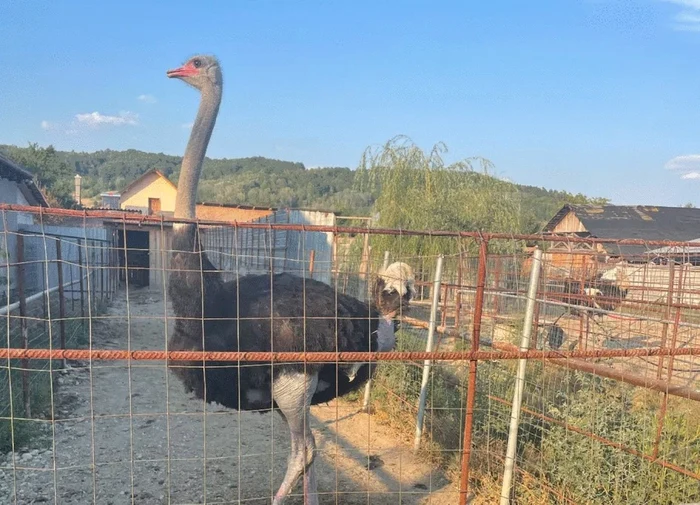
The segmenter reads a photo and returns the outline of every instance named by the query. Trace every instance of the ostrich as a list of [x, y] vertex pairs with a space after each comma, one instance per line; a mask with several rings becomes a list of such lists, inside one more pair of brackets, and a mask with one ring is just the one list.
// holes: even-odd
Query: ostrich
[[[565, 338], [565, 332], [557, 323], [567, 313], [575, 316], [590, 315], [592, 321], [599, 325], [603, 332], [609, 337], [609, 333], [596, 318], [597, 315], [601, 321], [606, 315], [604, 311], [615, 311], [627, 294], [628, 290], [617, 285], [609, 273], [603, 273], [590, 280], [584, 281], [582, 287], [581, 282], [570, 278], [564, 279], [563, 284], [562, 302], [570, 305], [570, 306], [549, 325], [547, 336], [549, 344], [552, 349], [558, 349], [562, 344]], [[574, 309], [571, 305], [577, 306], [582, 309]]]
[[[627, 289], [616, 286], [615, 282], [599, 274], [596, 278], [591, 281], [585, 281], [582, 289], [580, 282], [568, 278], [564, 280], [564, 296], [563, 301], [568, 304], [607, 311], [614, 311], [620, 304], [627, 294]], [[593, 316], [598, 316], [603, 317], [605, 314], [598, 311], [592, 311]], [[571, 309], [571, 313], [576, 313], [576, 309]]]
[[[376, 279], [371, 301], [366, 303], [341, 293], [325, 283], [284, 273], [272, 275], [247, 275], [226, 283], [202, 250], [199, 228], [194, 224], [177, 222], [173, 227], [172, 257], [168, 293], [175, 317], [175, 326], [168, 343], [169, 350], [214, 351], [312, 352], [325, 351], [387, 351], [393, 349], [395, 341], [393, 319], [398, 312], [407, 308], [414, 295], [412, 269], [406, 264], [394, 264]], [[240, 364], [219, 362], [204, 363], [194, 361], [169, 365], [188, 391], [206, 402], [214, 402], [233, 409], [263, 412], [275, 410], [287, 421], [291, 437], [291, 451], [285, 476], [273, 500], [273, 505], [281, 505], [303, 473], [304, 500], [307, 505], [318, 505], [317, 487], [314, 461], [315, 443], [308, 419], [310, 405], [326, 402], [362, 387], [375, 370], [367, 363], [287, 363], [274, 365], [262, 362]], [[190, 58], [183, 66], [166, 72], [168, 77], [181, 79], [201, 92], [201, 102], [183, 158], [174, 214], [176, 218], [195, 219], [195, 198], [206, 149], [215, 124], [222, 95], [222, 75], [218, 61], [212, 56], [203, 55]]]

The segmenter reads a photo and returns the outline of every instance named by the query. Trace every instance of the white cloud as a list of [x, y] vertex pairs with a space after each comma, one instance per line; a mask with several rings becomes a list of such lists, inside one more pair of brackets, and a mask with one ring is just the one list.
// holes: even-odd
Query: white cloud
[[678, 5], [688, 8], [696, 10], [700, 10], [700, 0], [661, 0], [665, 2]]
[[157, 102], [157, 101], [156, 97], [150, 94], [142, 94], [137, 97], [138, 100], [148, 104], [152, 104]]
[[700, 154], [692, 154], [688, 155], [683, 155], [675, 157], [665, 163], [664, 169], [679, 173], [681, 179], [690, 180], [695, 180], [700, 179]]
[[46, 120], [42, 120], [40, 124], [41, 128], [44, 130], [51, 130], [55, 128], [55, 125]]
[[103, 125], [114, 125], [118, 126], [127, 125], [134, 125], [138, 124], [138, 115], [134, 113], [126, 111], [122, 111], [118, 115], [114, 116], [105, 115], [96, 111], [91, 113], [76, 114], [77, 121], [86, 125], [95, 127]]
[[664, 169], [685, 172], [696, 171], [696, 170], [700, 171], [700, 154], [691, 154], [689, 155], [683, 155], [675, 157], [668, 161], [664, 164]]
[[675, 157], [668, 161], [664, 166], [665, 169], [669, 170], [688, 171], [698, 169], [700, 169], [700, 154], [691, 154], [689, 155], [683, 155]]
[[700, 31], [700, 0], [661, 0], [661, 1], [681, 7], [681, 10], [673, 18], [672, 29], [679, 31]]
[[180, 126], [184, 129], [191, 129], [193, 126], [193, 122], [188, 122], [190, 123], [184, 123]]

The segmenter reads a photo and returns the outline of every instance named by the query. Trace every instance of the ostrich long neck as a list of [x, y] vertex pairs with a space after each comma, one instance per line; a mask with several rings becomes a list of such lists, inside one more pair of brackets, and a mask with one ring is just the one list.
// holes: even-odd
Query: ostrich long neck
[[[222, 278], [202, 250], [196, 226], [191, 224], [181, 225], [174, 223], [173, 228], [171, 271], [169, 281], [168, 292], [176, 315], [184, 315], [192, 319], [176, 321], [181, 333], [190, 335], [196, 340], [202, 331], [201, 319], [205, 312], [213, 317], [218, 316], [221, 308], [216, 305], [222, 285]], [[183, 158], [174, 214], [176, 218], [194, 219], [198, 183], [207, 146], [213, 130], [221, 99], [221, 86], [212, 86], [202, 90], [200, 105]], [[190, 345], [191, 343], [176, 343], [175, 346]]]
[[222, 89], [220, 84], [203, 89], [201, 93], [201, 100], [198, 112], [193, 125], [182, 163], [174, 214], [175, 218], [195, 219], [196, 215], [196, 198], [199, 180], [206, 151], [216, 120], [222, 96]]

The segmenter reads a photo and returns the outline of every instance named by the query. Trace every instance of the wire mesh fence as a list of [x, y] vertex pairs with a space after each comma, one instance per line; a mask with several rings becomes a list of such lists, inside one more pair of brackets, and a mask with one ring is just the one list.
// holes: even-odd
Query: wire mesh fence
[[[408, 311], [398, 314], [395, 351], [383, 353], [304, 353], [240, 353], [234, 346], [178, 354], [167, 347], [175, 320], [168, 296], [173, 223], [161, 218], [105, 212], [50, 211], [4, 206], [6, 345], [2, 347], [0, 434], [0, 503], [22, 503], [270, 503], [285, 472], [291, 443], [285, 422], [277, 415], [231, 409], [192, 398], [168, 369], [168, 361], [210, 359], [241, 369], [261, 362], [280, 367], [291, 361], [317, 362], [378, 361], [370, 387], [312, 407], [310, 423], [316, 439], [320, 503], [520, 503], [524, 504], [575, 503], [691, 503], [700, 500], [700, 319], [700, 278], [690, 244], [552, 237], [371, 229], [366, 226], [338, 227], [333, 219], [316, 226], [287, 215], [251, 223], [200, 222], [203, 250], [217, 272], [233, 285], [246, 275], [288, 273], [332, 285], [335, 291], [371, 303], [376, 276], [389, 262], [402, 261], [414, 268], [417, 294]], [[529, 351], [521, 351], [530, 282], [536, 287]], [[503, 489], [509, 438], [516, 434], [512, 484]], [[512, 409], [519, 379], [523, 383], [521, 408], [513, 432]], [[539, 276], [532, 278], [534, 248], [543, 251]], [[32, 224], [12, 226], [20, 213], [32, 217]], [[297, 490], [290, 502], [303, 503]], [[28, 369], [31, 387], [22, 386]], [[518, 376], [519, 360], [523, 360], [524, 375]], [[336, 313], [339, 322], [352, 316]]]
[[[114, 241], [103, 228], [70, 225], [54, 225], [41, 219], [3, 213], [2, 220], [3, 237], [0, 243], [4, 253], [1, 277], [3, 281], [1, 313], [4, 317], [6, 334], [5, 345], [9, 348], [38, 349], [60, 349], [83, 348], [88, 345], [88, 326], [92, 317], [98, 317], [117, 288]], [[55, 406], [53, 392], [55, 372], [66, 368], [65, 361], [23, 359], [11, 364], [8, 360], [0, 372], [0, 450], [5, 451], [27, 443], [36, 436], [40, 424], [37, 420], [51, 416]]]

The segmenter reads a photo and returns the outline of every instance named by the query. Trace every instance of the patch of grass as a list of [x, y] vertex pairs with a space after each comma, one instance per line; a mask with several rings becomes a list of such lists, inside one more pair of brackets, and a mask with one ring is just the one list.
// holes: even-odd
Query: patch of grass
[[[577, 503], [622, 505], [632, 503], [663, 505], [700, 500], [700, 483], [693, 478], [663, 467], [611, 444], [619, 444], [644, 454], [652, 454], [658, 426], [658, 412], [661, 394], [588, 374], [558, 367], [544, 361], [532, 360], [528, 365], [519, 436], [514, 494], [519, 504], [540, 505], [562, 503], [563, 496]], [[496, 503], [499, 498], [517, 360], [478, 363], [472, 438], [471, 484], [477, 495], [477, 503]], [[438, 362], [432, 370], [429, 386], [422, 457], [443, 469], [450, 478], [457, 482], [460, 474], [467, 382], [465, 368]], [[373, 407], [378, 421], [391, 425], [406, 443], [412, 444], [423, 363], [387, 362], [378, 368], [373, 391]], [[700, 404], [670, 396], [658, 456], [693, 472], [700, 472]], [[419, 331], [401, 330], [397, 339], [398, 350], [423, 350], [426, 344]], [[611, 441], [610, 445], [583, 435], [569, 428], [574, 427]]]
[[[4, 360], [0, 365], [0, 452], [8, 452], [15, 448], [33, 447], [40, 443], [43, 421], [51, 418], [51, 392], [53, 376], [61, 367], [61, 362], [55, 360], [50, 364], [48, 360], [29, 360], [26, 364], [19, 360]], [[49, 325], [37, 318], [44, 318], [43, 303], [40, 301], [28, 306], [28, 315], [38, 319], [28, 319], [28, 339], [30, 348], [49, 348]], [[79, 313], [68, 315], [65, 322], [66, 332], [66, 344], [68, 348], [86, 348], [89, 339], [87, 321], [83, 322], [78, 318]], [[8, 340], [11, 347], [23, 347], [23, 342], [19, 318], [11, 318]], [[59, 321], [51, 320], [51, 333], [54, 349], [60, 346]], [[27, 387], [29, 393], [31, 416], [27, 415], [24, 399], [24, 382], [25, 370]], [[106, 302], [93, 303], [92, 312], [93, 316], [103, 314], [107, 306]], [[59, 314], [57, 293], [53, 293], [51, 300], [51, 311], [52, 319]]]

